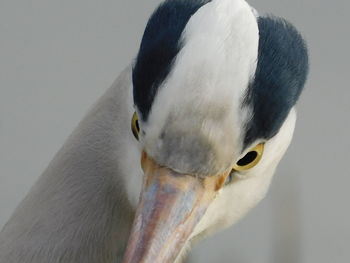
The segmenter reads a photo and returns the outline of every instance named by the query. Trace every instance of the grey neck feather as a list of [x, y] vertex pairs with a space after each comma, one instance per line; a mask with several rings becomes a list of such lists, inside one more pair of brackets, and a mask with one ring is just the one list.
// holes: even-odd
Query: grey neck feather
[[128, 200], [123, 183], [118, 154], [127, 151], [124, 141], [129, 132], [130, 126], [130, 121], [128, 117], [132, 100], [130, 90], [130, 67], [121, 74], [114, 86], [101, 98], [76, 129], [23, 201], [0, 233], [0, 263], [56, 263], [60, 262], [71, 263], [104, 263], [119, 262], [126, 244], [133, 217], [133, 210]]

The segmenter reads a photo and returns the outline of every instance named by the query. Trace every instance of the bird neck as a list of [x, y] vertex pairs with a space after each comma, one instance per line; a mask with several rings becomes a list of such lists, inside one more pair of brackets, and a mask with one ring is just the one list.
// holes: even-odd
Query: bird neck
[[137, 159], [137, 149], [130, 131], [130, 121], [132, 114], [131, 68], [127, 68], [121, 75], [116, 82], [94, 106], [73, 133], [22, 202], [0, 233], [0, 263], [11, 262], [48, 262], [53, 263], [64, 262], [68, 263], [91, 262], [109, 263], [118, 261], [122, 255], [126, 244], [134, 213], [131, 197], [125, 184], [132, 184], [126, 181], [127, 173], [130, 169], [130, 163]]

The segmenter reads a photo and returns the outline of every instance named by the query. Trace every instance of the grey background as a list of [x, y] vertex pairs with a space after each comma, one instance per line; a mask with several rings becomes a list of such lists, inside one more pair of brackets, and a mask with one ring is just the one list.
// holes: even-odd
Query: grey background
[[[112, 0], [99, 1], [83, 0], [0, 0], [0, 229], [14, 209], [44, 169], [89, 107], [110, 85], [120, 72], [135, 56], [147, 18], [160, 1]], [[294, 23], [306, 37], [309, 45], [311, 60], [311, 74], [304, 93], [298, 105], [299, 115], [294, 141], [279, 168], [267, 198], [239, 224], [203, 242], [194, 249], [188, 262], [284, 263], [309, 262], [350, 262], [350, 220], [349, 201], [350, 197], [349, 148], [349, 109], [350, 90], [348, 86], [349, 41], [348, 14], [350, 5], [348, 1], [303, 0], [255, 0], [249, 2], [261, 13], [266, 12], [285, 17]]]

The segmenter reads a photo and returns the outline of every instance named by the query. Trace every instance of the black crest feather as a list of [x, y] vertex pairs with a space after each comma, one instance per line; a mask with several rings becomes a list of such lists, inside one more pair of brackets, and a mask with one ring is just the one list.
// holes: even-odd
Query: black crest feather
[[245, 147], [252, 143], [257, 139], [269, 139], [276, 135], [289, 113], [291, 109], [296, 103], [300, 95], [306, 81], [309, 67], [308, 62], [308, 54], [305, 42], [294, 26], [282, 18], [269, 17], [258, 18], [259, 34], [260, 35], [257, 67], [255, 77], [249, 88], [244, 102], [244, 106], [252, 107], [253, 112], [253, 116], [246, 128]]
[[165, 79], [171, 70], [172, 64], [181, 47], [181, 36], [186, 25], [193, 14], [201, 7], [212, 0], [167, 0], [158, 7], [149, 20], [144, 33], [139, 51], [133, 71], [134, 102], [142, 116], [143, 120], [147, 120], [147, 118], [157, 91], [160, 85]]

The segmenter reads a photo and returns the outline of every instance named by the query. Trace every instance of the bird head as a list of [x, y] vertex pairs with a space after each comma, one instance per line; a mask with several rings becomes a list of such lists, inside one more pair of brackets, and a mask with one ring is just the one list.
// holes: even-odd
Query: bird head
[[294, 107], [305, 83], [308, 69], [308, 57], [304, 41], [294, 27], [285, 20], [274, 17], [261, 17], [243, 0], [167, 0], [158, 7], [148, 22], [134, 66], [132, 75], [135, 112], [131, 121], [131, 129], [140, 148], [140, 164], [144, 173], [142, 191], [125, 255], [124, 262], [173, 262], [187, 241], [209, 233], [214, 229], [223, 228], [235, 222], [264, 196], [277, 165], [287, 148], [292, 138], [296, 116]]

